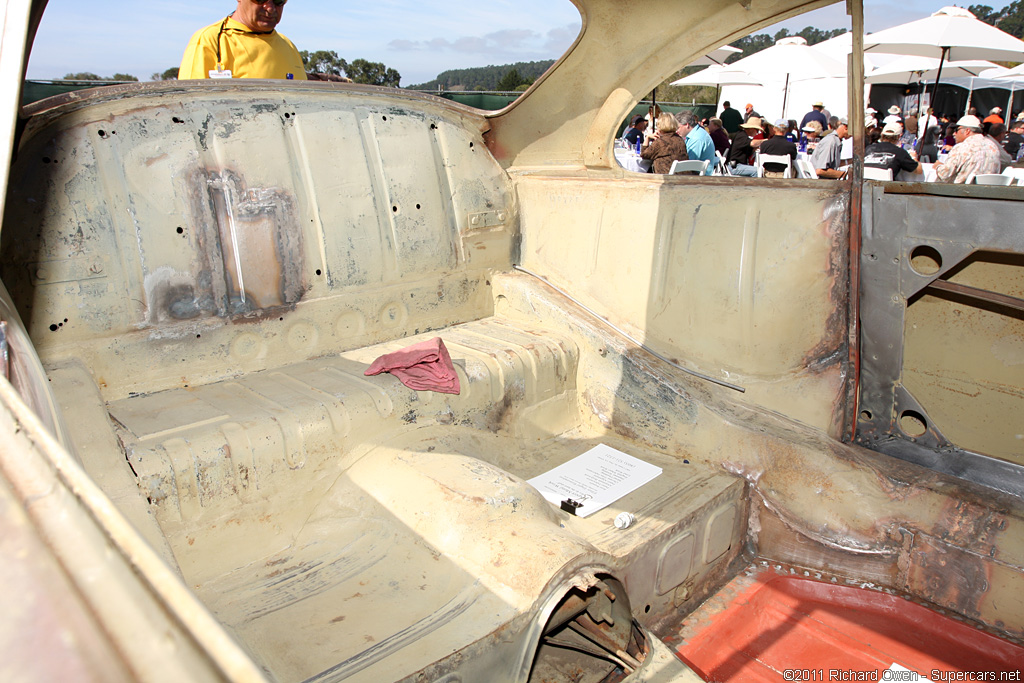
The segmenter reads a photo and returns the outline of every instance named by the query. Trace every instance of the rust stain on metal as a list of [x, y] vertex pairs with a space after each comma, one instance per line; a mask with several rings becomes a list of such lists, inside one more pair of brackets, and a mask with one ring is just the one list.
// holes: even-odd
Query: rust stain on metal
[[915, 536], [907, 579], [907, 587], [914, 593], [933, 603], [946, 607], [973, 619], [980, 619], [982, 615], [981, 602], [989, 588], [991, 564], [985, 562], [983, 558], [946, 543], [919, 534]]

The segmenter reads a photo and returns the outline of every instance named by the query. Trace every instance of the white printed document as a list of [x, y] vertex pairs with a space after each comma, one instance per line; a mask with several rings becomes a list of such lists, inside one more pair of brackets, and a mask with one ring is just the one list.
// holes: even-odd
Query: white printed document
[[546, 499], [562, 509], [572, 508], [577, 516], [585, 517], [605, 507], [654, 479], [662, 473], [661, 468], [624, 453], [604, 444], [599, 445], [552, 470], [527, 481], [539, 490]]

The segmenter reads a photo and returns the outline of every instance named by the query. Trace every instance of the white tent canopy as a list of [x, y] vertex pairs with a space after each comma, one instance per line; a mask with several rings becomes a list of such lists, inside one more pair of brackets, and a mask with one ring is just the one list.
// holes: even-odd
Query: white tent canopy
[[865, 37], [865, 53], [877, 52], [938, 58], [947, 61], [960, 61], [978, 59], [1024, 61], [1024, 42], [997, 28], [976, 19], [972, 13], [960, 7], [944, 7], [928, 17], [870, 34]]
[[[811, 102], [827, 97], [838, 106], [840, 101], [845, 102], [845, 64], [807, 45], [802, 37], [789, 37], [780, 40], [773, 46], [717, 70], [708, 69], [672, 83], [676, 85], [723, 85], [722, 97], [737, 103], [749, 101], [754, 104], [757, 111], [768, 118], [799, 118], [809, 110]], [[841, 112], [845, 116], [845, 103]]]
[[[937, 77], [940, 60], [936, 58], [907, 55], [897, 58], [886, 65], [873, 70], [867, 75], [865, 81], [870, 84], [883, 83], [887, 84], [932, 81]], [[980, 76], [982, 73], [998, 67], [994, 63], [983, 60], [969, 60], [957, 62], [947, 62], [942, 67], [942, 76], [951, 78]]]
[[[866, 100], [872, 83], [933, 83], [937, 80], [966, 88], [981, 88], [994, 87], [1020, 91], [1024, 86], [1024, 64], [1006, 74], [990, 63], [977, 63], [981, 60], [1024, 61], [1024, 42], [975, 18], [969, 11], [956, 7], [945, 7], [928, 17], [867, 35], [865, 41]], [[774, 46], [714, 71], [709, 69], [676, 82], [682, 85], [722, 85], [719, 104], [728, 99], [740, 110], [747, 101], [766, 118], [800, 119], [814, 101], [822, 101], [832, 115], [848, 115], [846, 65], [852, 46], [852, 33], [848, 33], [810, 47], [799, 37], [784, 38]], [[928, 62], [910, 61], [909, 57], [928, 58]], [[745, 76], [758, 84], [748, 84]]]

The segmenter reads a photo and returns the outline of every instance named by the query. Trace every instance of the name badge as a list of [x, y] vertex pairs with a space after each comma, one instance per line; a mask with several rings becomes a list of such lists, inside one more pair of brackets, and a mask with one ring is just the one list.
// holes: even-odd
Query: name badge
[[232, 78], [232, 74], [231, 70], [210, 69], [208, 73], [210, 79], [228, 79]]

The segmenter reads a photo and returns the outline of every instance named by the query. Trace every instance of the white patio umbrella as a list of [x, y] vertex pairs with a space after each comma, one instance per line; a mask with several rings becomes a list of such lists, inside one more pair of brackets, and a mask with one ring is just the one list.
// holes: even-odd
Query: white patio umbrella
[[973, 93], [973, 80], [983, 72], [999, 67], [994, 63], [984, 60], [968, 60], [956, 62], [947, 62], [943, 65], [939, 58], [904, 55], [897, 58], [882, 67], [873, 70], [865, 77], [865, 82], [871, 84], [893, 83], [908, 84], [934, 81], [940, 72], [949, 78], [971, 78], [971, 86], [968, 98], [968, 106]]
[[997, 73], [993, 72], [982, 74], [983, 77], [991, 78], [995, 78], [1003, 80], [1024, 80], [1024, 62], [1015, 67], [1008, 69], [997, 67], [1003, 69]]
[[773, 46], [728, 65], [726, 70], [745, 72], [761, 84], [784, 81], [782, 111], [785, 112], [790, 82], [821, 78], [845, 77], [846, 73], [846, 64], [808, 46], [804, 38], [794, 36], [780, 39]]
[[[687, 67], [698, 66], [709, 66], [722, 67], [727, 59], [735, 54], [742, 53], [741, 49], [726, 45], [718, 48], [700, 57], [687, 65]], [[656, 103], [656, 87], [651, 94], [652, 103]], [[708, 85], [701, 83], [696, 85]], [[711, 85], [717, 85], [712, 82]]]
[[[912, 82], [924, 81], [929, 82], [936, 78], [941, 60], [937, 58], [906, 55], [898, 58], [886, 65], [873, 70], [865, 77], [865, 82], [872, 84], [893, 83], [908, 84]], [[967, 60], [956, 62], [948, 62], [943, 65], [943, 73], [949, 77], [971, 77], [980, 76], [982, 72], [998, 67], [994, 63], [983, 60]]]
[[733, 55], [741, 53], [741, 49], [727, 45], [718, 48], [686, 65], [687, 67], [700, 66], [724, 65], [727, 59]]
[[678, 86], [710, 86], [733, 85], [763, 85], [764, 81], [747, 72], [733, 68], [733, 65], [712, 65], [705, 69], [672, 82], [671, 85]]
[[731, 65], [712, 65], [705, 69], [671, 83], [671, 85], [698, 86], [716, 86], [716, 92], [715, 101], [718, 101], [721, 85], [762, 85], [763, 83], [746, 72], [733, 69]]
[[877, 52], [938, 58], [939, 64], [934, 81], [933, 98], [941, 79], [943, 66], [946, 62], [984, 59], [1024, 61], [1024, 42], [990, 25], [976, 19], [972, 13], [959, 7], [944, 7], [926, 18], [914, 21], [867, 35], [864, 48], [866, 53]]

